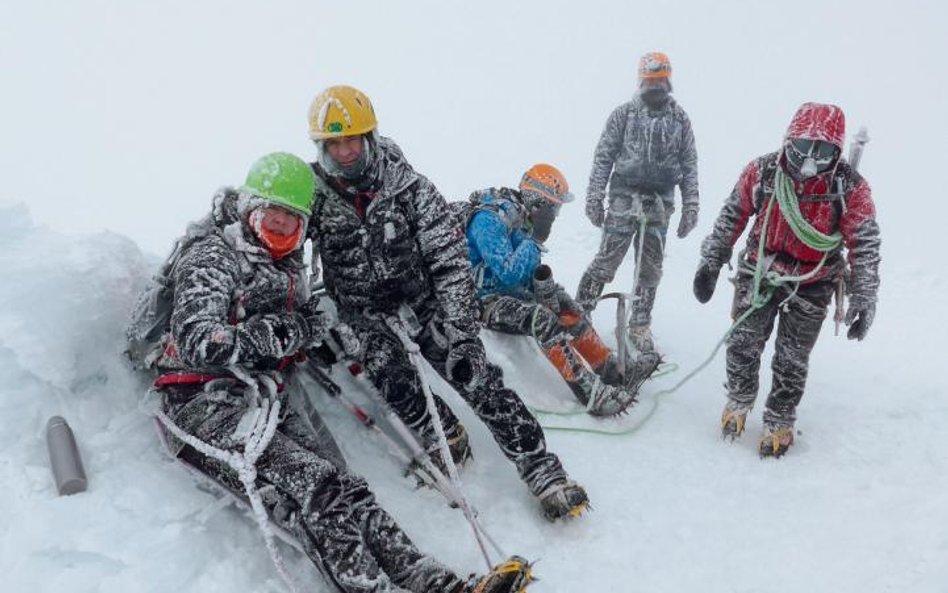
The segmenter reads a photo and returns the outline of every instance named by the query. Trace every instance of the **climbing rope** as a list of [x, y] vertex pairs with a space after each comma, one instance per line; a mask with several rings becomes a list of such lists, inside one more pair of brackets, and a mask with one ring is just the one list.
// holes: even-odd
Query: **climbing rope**
[[[184, 431], [162, 410], [157, 410], [154, 415], [174, 437], [192, 447], [204, 455], [226, 464], [236, 472], [243, 485], [251, 506], [253, 516], [264, 538], [267, 550], [277, 571], [292, 593], [300, 592], [287, 570], [277, 547], [267, 512], [256, 484], [257, 472], [256, 463], [268, 446], [276, 431], [280, 419], [281, 405], [278, 399], [254, 397], [258, 400], [259, 405], [248, 409], [244, 417], [249, 421], [249, 426], [243, 426], [244, 418], [237, 427], [244, 435], [244, 451], [230, 451], [217, 448]], [[257, 391], [256, 383], [249, 384], [252, 390]], [[263, 384], [271, 391], [269, 382]]]
[[[734, 322], [717, 342], [710, 355], [700, 364], [670, 388], [658, 391], [653, 395], [651, 408], [633, 426], [614, 430], [542, 424], [544, 430], [610, 436], [629, 435], [641, 429], [657, 410], [662, 399], [678, 390], [711, 363], [727, 340], [740, 325], [755, 312], [766, 305], [780, 287], [794, 283], [794, 288], [782, 304], [793, 298], [800, 284], [813, 277], [821, 271], [830, 253], [841, 245], [842, 239], [840, 232], [828, 236], [816, 229], [805, 219], [800, 211], [792, 180], [778, 168], [775, 178], [775, 192], [768, 200], [760, 235], [756, 263], [753, 269], [753, 289], [749, 306]], [[805, 245], [823, 253], [821, 260], [810, 272], [802, 275], [782, 275], [769, 270], [769, 262], [765, 257], [766, 235], [772, 210], [775, 202], [794, 233]], [[565, 417], [585, 414], [578, 411], [556, 412], [531, 407], [536, 414]]]

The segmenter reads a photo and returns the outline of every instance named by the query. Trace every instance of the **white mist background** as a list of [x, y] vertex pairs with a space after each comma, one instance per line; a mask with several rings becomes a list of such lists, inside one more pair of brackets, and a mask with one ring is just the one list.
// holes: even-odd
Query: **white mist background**
[[[691, 116], [698, 144], [702, 209], [699, 227], [684, 241], [670, 236], [654, 324], [660, 347], [682, 370], [645, 388], [644, 400], [701, 362], [727, 327], [731, 288], [722, 278], [713, 302], [701, 307], [689, 293], [698, 246], [745, 163], [777, 147], [793, 112], [804, 101], [834, 102], [846, 111], [850, 136], [863, 124], [873, 137], [860, 165], [874, 192], [883, 238], [882, 285], [877, 322], [863, 344], [833, 337], [829, 321], [814, 352], [795, 450], [778, 462], [758, 461], [759, 406], [743, 442], [726, 447], [718, 437], [717, 419], [723, 401], [723, 357], [670, 398], [639, 433], [616, 439], [549, 432], [550, 446], [591, 493], [595, 511], [572, 525], [547, 525], [486, 432], [456, 398], [451, 400], [471, 432], [477, 458], [463, 478], [488, 527], [509, 551], [540, 558], [538, 591], [691, 591], [945, 591], [948, 515], [940, 499], [948, 484], [948, 457], [942, 444], [948, 409], [943, 376], [946, 272], [942, 239], [946, 208], [941, 174], [948, 156], [945, 23], [948, 10], [939, 2], [864, 3], [860, 2], [476, 2], [274, 2], [264, 5], [173, 0], [159, 4], [106, 2], [8, 2], [0, 6], [0, 163], [0, 483], [0, 571], [13, 591], [189, 591], [280, 590], [253, 523], [222, 512], [159, 452], [147, 419], [135, 406], [142, 384], [120, 364], [121, 324], [133, 294], [187, 223], [205, 213], [217, 186], [240, 183], [252, 160], [273, 149], [314, 156], [305, 128], [309, 101], [323, 87], [344, 82], [364, 90], [374, 101], [382, 133], [397, 139], [412, 164], [453, 200], [490, 185], [514, 185], [529, 164], [545, 160], [560, 167], [582, 199], [595, 144], [609, 112], [633, 94], [638, 57], [647, 50], [665, 50], [673, 60], [675, 95]], [[429, 491], [414, 492], [351, 420], [326, 405], [343, 450], [421, 547], [463, 572], [482, 568], [462, 520]], [[46, 466], [41, 433], [46, 417], [64, 412], [77, 432], [90, 474], [90, 492], [57, 499]], [[584, 219], [581, 202], [567, 207], [555, 227], [546, 260], [571, 291], [598, 245], [599, 233]], [[492, 358], [504, 366], [510, 383], [535, 403], [569, 403], [568, 392], [540, 361], [525, 364], [526, 344], [488, 335]], [[611, 312], [601, 307], [594, 320], [610, 338]], [[613, 286], [631, 287], [631, 262], [625, 263]], [[770, 386], [768, 354], [762, 366], [762, 393]], [[306, 583], [306, 563], [296, 557], [291, 565]]]

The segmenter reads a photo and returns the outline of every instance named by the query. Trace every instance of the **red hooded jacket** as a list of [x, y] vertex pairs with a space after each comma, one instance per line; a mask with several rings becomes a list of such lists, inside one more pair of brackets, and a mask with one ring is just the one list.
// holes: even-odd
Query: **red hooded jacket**
[[[839, 231], [843, 238], [843, 246], [828, 254], [824, 268], [806, 282], [813, 282], [836, 277], [845, 267], [842, 253], [845, 246], [853, 273], [852, 287], [865, 291], [874, 298], [878, 283], [878, 270], [880, 239], [869, 184], [841, 157], [834, 168], [800, 182], [793, 181], [801, 213], [814, 228], [827, 235]], [[782, 150], [754, 159], [745, 167], [716, 221], [712, 233], [702, 244], [702, 257], [714, 266], [721, 266], [730, 259], [733, 246], [754, 216], [743, 258], [748, 262], [755, 265], [768, 202], [773, 195], [777, 166], [787, 171], [786, 159]], [[774, 259], [771, 270], [782, 274], [801, 275], [812, 271], [824, 257], [822, 253], [807, 246], [797, 238], [776, 202], [770, 214], [764, 253]], [[831, 142], [842, 151], [845, 137], [845, 119], [841, 109], [833, 105], [806, 103], [797, 111], [791, 122], [784, 139], [799, 138]]]

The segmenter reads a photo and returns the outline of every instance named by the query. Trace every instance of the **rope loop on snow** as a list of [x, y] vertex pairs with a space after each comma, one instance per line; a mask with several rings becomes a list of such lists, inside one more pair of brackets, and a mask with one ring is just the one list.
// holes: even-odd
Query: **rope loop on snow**
[[[818, 274], [825, 264], [830, 252], [840, 245], [841, 237], [824, 235], [807, 223], [799, 210], [792, 182], [778, 170], [778, 188], [768, 201], [760, 234], [756, 263], [753, 269], [753, 290], [748, 309], [738, 316], [717, 342], [709, 356], [673, 386], [655, 393], [652, 406], [642, 419], [632, 427], [616, 430], [611, 430], [553, 425], [542, 425], [544, 430], [612, 436], [628, 435], [638, 431], [656, 412], [662, 399], [666, 396], [674, 393], [709, 365], [734, 331], [755, 312], [763, 307], [772, 299], [778, 288], [793, 283], [793, 290], [778, 306], [783, 306], [795, 296], [800, 284]], [[792, 217], [798, 217], [805, 225], [798, 222], [790, 222], [795, 234], [806, 244], [824, 253], [814, 270], [802, 275], [782, 275], [769, 270], [772, 259], [764, 256], [767, 231], [772, 210], [776, 202], [789, 223]], [[553, 412], [535, 408], [530, 408], [535, 414], [565, 416], [584, 415], [586, 411], [566, 412]], [[786, 213], [795, 210], [795, 215]], [[635, 282], [637, 283], [638, 269]]]
[[[163, 411], [159, 409], [155, 411], [155, 416], [173, 436], [206, 456], [223, 462], [236, 472], [244, 488], [250, 503], [254, 518], [264, 538], [267, 550], [277, 571], [292, 593], [301, 593], [287, 571], [281, 555], [276, 546], [274, 535], [269, 523], [269, 519], [256, 483], [257, 475], [256, 463], [269, 445], [275, 433], [280, 420], [281, 402], [274, 397], [260, 398], [256, 382], [245, 373], [237, 377], [249, 386], [253, 385], [259, 406], [248, 408], [245, 417], [254, 414], [253, 423], [246, 435], [242, 452], [219, 449], [184, 431]], [[270, 382], [261, 381], [267, 390], [276, 393], [276, 383], [270, 377]]]

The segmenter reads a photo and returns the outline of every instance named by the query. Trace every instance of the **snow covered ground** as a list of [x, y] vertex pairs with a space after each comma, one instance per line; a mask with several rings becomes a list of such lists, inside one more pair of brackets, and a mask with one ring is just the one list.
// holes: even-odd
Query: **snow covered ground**
[[[476, 460], [462, 473], [466, 489], [487, 528], [508, 552], [539, 559], [537, 591], [761, 591], [944, 591], [948, 582], [946, 512], [941, 494], [948, 488], [948, 460], [941, 435], [948, 416], [939, 369], [942, 350], [931, 329], [946, 326], [944, 308], [919, 309], [925, 303], [943, 302], [945, 275], [889, 266], [878, 321], [868, 341], [858, 344], [833, 337], [830, 323], [816, 349], [808, 392], [800, 411], [798, 445], [781, 461], [759, 461], [755, 452], [758, 416], [743, 441], [728, 445], [719, 439], [717, 419], [722, 402], [722, 359], [679, 391], [664, 398], [652, 418], [633, 434], [621, 438], [550, 431], [550, 445], [591, 494], [594, 512], [571, 524], [548, 525], [486, 432], [455, 396], [452, 400], [472, 434]], [[0, 567], [5, 591], [151, 591], [214, 592], [283, 590], [252, 522], [233, 509], [223, 509], [160, 452], [149, 418], [137, 406], [145, 385], [125, 367], [120, 357], [124, 316], [136, 291], [154, 264], [130, 240], [113, 234], [69, 237], [34, 224], [23, 206], [0, 208], [0, 269], [7, 280], [0, 289], [0, 500]], [[481, 570], [480, 558], [463, 520], [431, 491], [414, 489], [374, 439], [324, 397], [319, 401], [354, 467], [367, 476], [382, 501], [424, 548], [463, 572]], [[655, 402], [650, 396], [699, 363], [726, 326], [728, 292], [724, 282], [706, 314], [684, 289], [685, 259], [672, 257], [665, 297], [656, 312], [659, 341], [679, 371], [647, 387], [640, 407], [623, 422], [544, 418], [545, 422], [616, 429], [635, 425]], [[493, 334], [486, 337], [493, 358], [504, 366], [511, 382], [533, 405], [570, 409], [569, 393], [526, 341]], [[89, 492], [57, 498], [47, 463], [42, 431], [47, 417], [66, 415], [78, 437], [90, 479]], [[297, 554], [286, 551], [300, 583], [319, 579]], [[606, 334], [612, 316], [602, 310], [596, 321]]]
[[[58, 3], [7, 3], [0, 12], [0, 64], [11, 80], [0, 97], [4, 183], [0, 195], [0, 584], [0, 591], [223, 593], [284, 590], [252, 522], [193, 485], [189, 476], [163, 456], [139, 400], [146, 387], [120, 360], [125, 315], [136, 293], [187, 221], [204, 214], [216, 185], [240, 182], [245, 167], [261, 153], [282, 148], [313, 156], [303, 128], [306, 105], [318, 89], [341, 81], [362, 87], [373, 98], [385, 133], [400, 141], [410, 161], [454, 200], [487, 185], [513, 184], [530, 163], [545, 159], [561, 166], [581, 196], [595, 142], [608, 112], [632, 93], [635, 61], [644, 50], [665, 49], [675, 65], [676, 95], [692, 116], [699, 148], [702, 213], [699, 227], [685, 241], [671, 238], [654, 321], [659, 345], [679, 370], [645, 387], [642, 404], [623, 422], [544, 416], [543, 423], [614, 429], [635, 427], [657, 401], [653, 397], [703, 361], [727, 327], [731, 287], [722, 279], [712, 303], [702, 306], [690, 295], [698, 245], [744, 163], [775, 148], [795, 108], [805, 100], [835, 101], [847, 111], [851, 132], [864, 123], [873, 139], [861, 164], [875, 192], [883, 238], [882, 290], [875, 326], [862, 344], [834, 336], [829, 321], [814, 352], [807, 392], [799, 411], [797, 444], [783, 460], [758, 460], [759, 406], [743, 440], [729, 445], [719, 439], [718, 418], [723, 402], [723, 356], [674, 394], [662, 398], [649, 420], [627, 437], [549, 431], [548, 442], [591, 495], [594, 511], [570, 524], [548, 524], [484, 429], [452, 393], [447, 395], [471, 432], [476, 458], [461, 476], [484, 524], [507, 551], [538, 560], [535, 591], [750, 592], [948, 592], [948, 457], [943, 438], [948, 416], [944, 362], [948, 275], [942, 238], [948, 209], [940, 185], [946, 154], [945, 7], [933, 0], [886, 4], [800, 0], [793, 7], [731, 0], [683, 7], [673, 3], [481, 2], [461, 7], [433, 2], [363, 5], [280, 1], [262, 9], [221, 2], [112, 3], [84, 0]], [[434, 492], [414, 489], [370, 436], [331, 402], [317, 399], [352, 464], [421, 547], [463, 573], [484, 569], [466, 524]], [[490, 334], [485, 340], [513, 386], [537, 407], [568, 409], [570, 394], [525, 340]], [[62, 499], [55, 494], [43, 440], [45, 421], [64, 414], [76, 432], [90, 479], [89, 492]], [[575, 203], [555, 225], [547, 259], [561, 283], [574, 289], [599, 240]], [[325, 589], [305, 560], [286, 549], [290, 570], [313, 591]], [[612, 311], [604, 307], [594, 318], [603, 335], [611, 335]], [[632, 285], [628, 262], [614, 283], [619, 290]]]

